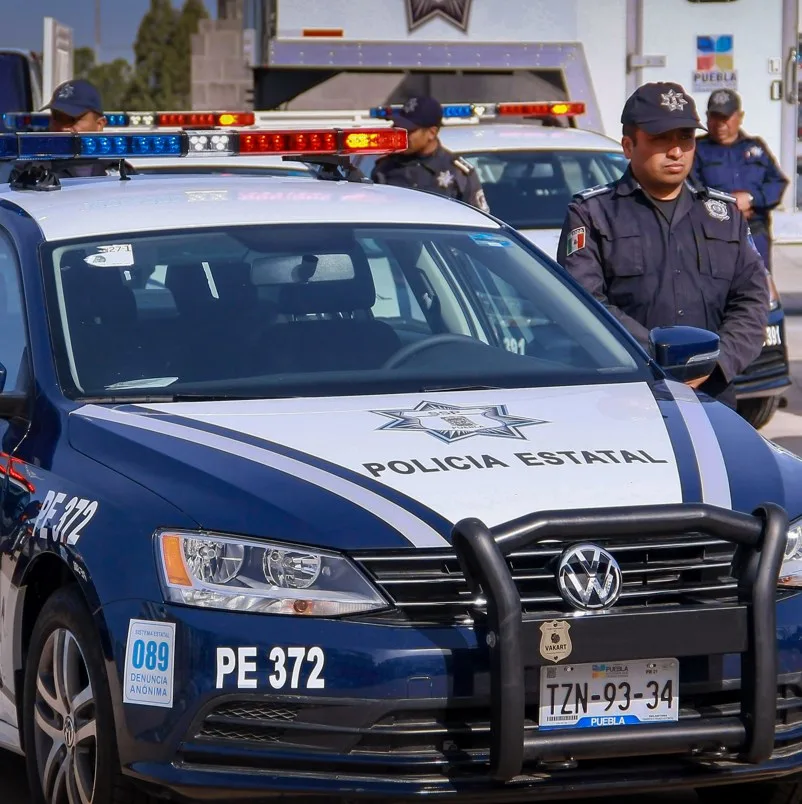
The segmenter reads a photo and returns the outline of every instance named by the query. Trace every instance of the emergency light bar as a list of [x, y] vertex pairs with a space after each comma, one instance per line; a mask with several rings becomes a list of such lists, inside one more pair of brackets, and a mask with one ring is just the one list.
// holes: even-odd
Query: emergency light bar
[[12, 130], [43, 131], [48, 129], [50, 120], [49, 113], [10, 112], [3, 115], [3, 122], [6, 128]]
[[363, 129], [341, 129], [311, 130], [179, 131], [167, 133], [89, 133], [83, 134], [45, 133], [0, 134], [0, 161], [23, 161], [79, 159], [123, 159], [137, 157], [203, 157], [219, 155], [345, 155], [390, 153], [407, 150], [407, 133], [404, 129], [384, 128], [379, 130]]
[[[144, 112], [134, 112], [114, 111], [104, 113], [107, 128], [127, 128], [131, 127], [156, 128], [228, 127], [251, 126], [256, 122], [254, 112], [192, 112], [188, 111]], [[27, 131], [48, 130], [51, 113], [10, 112], [3, 115], [4, 125], [9, 129], [19, 131]]]
[[[534, 102], [472, 103], [442, 104], [444, 123], [453, 120], [465, 120], [493, 118], [503, 116], [536, 117], [577, 116], [585, 113], [586, 107], [584, 102], [548, 101], [550, 102]], [[404, 104], [393, 104], [388, 106], [374, 107], [370, 110], [370, 116], [375, 119], [389, 119], [396, 113], [403, 114]]]

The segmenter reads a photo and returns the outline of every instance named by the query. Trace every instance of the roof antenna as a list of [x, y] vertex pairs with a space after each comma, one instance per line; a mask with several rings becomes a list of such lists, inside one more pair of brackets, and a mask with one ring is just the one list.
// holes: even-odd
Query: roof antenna
[[130, 177], [128, 173], [127, 165], [124, 159], [120, 159], [118, 167], [120, 181], [129, 181]]

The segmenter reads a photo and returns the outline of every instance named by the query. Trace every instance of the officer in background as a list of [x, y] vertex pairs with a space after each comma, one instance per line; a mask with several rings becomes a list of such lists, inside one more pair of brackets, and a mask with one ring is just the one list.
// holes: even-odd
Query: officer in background
[[718, 188], [734, 195], [739, 209], [747, 219], [757, 248], [767, 269], [771, 271], [771, 211], [778, 205], [789, 182], [780, 170], [773, 156], [763, 140], [748, 135], [741, 129], [744, 117], [740, 96], [732, 90], [725, 89], [713, 92], [708, 100], [707, 117], [708, 134], [697, 141], [694, 173], [700, 183]]
[[474, 167], [465, 160], [444, 148], [439, 140], [439, 130], [442, 124], [442, 105], [432, 97], [419, 96], [408, 98], [401, 113], [392, 114], [393, 125], [408, 130], [408, 149], [400, 154], [392, 154], [378, 160], [370, 176], [374, 182], [415, 189], [431, 190], [453, 198], [467, 202], [484, 211], [490, 211]]
[[623, 132], [622, 145], [631, 165], [618, 181], [578, 193], [569, 206], [558, 247], [558, 261], [648, 349], [649, 330], [658, 326], [691, 325], [719, 333], [721, 351], [717, 367], [709, 377], [688, 383], [735, 408], [734, 378], [756, 358], [762, 347], [768, 308], [767, 272], [749, 234], [747, 224], [733, 196], [687, 181], [693, 165], [697, 128], [702, 128], [693, 99], [676, 83], [653, 83], [640, 86], [626, 102], [622, 115]]
[[103, 131], [106, 119], [103, 113], [100, 91], [90, 82], [83, 79], [74, 79], [62, 83], [56, 88], [50, 101], [44, 108], [51, 111], [49, 130], [55, 132], [86, 133]]

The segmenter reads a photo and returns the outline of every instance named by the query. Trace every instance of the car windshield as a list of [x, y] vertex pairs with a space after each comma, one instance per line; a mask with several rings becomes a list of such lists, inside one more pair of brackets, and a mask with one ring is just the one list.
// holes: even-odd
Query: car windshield
[[69, 397], [165, 396], [274, 397], [407, 392], [448, 388], [548, 386], [642, 379], [650, 375], [648, 363], [592, 301], [588, 301], [557, 268], [546, 264], [512, 234], [496, 229], [321, 224], [242, 226], [191, 231], [122, 235], [88, 241], [51, 244], [45, 253], [47, 303], [61, 384]]
[[584, 189], [613, 181], [621, 177], [629, 164], [623, 153], [612, 151], [564, 150], [510, 150], [466, 153], [460, 154], [475, 166], [492, 213], [517, 229], [545, 229], [562, 227], [566, 208], [574, 194]]

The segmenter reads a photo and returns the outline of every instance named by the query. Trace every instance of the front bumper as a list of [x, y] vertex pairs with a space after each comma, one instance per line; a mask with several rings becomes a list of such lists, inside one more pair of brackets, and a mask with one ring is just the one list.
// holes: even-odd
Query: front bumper
[[[802, 659], [799, 648], [802, 601], [797, 595], [776, 603], [776, 582], [785, 541], [786, 515], [773, 505], [753, 517], [703, 506], [668, 506], [563, 515], [539, 515], [490, 531], [474, 519], [457, 525], [454, 542], [469, 583], [480, 584], [488, 602], [486, 613], [477, 611], [473, 625], [415, 626], [379, 620], [319, 621], [245, 615], [171, 607], [150, 607], [149, 616], [178, 623], [175, 703], [171, 710], [117, 704], [118, 739], [124, 768], [134, 777], [193, 798], [203, 790], [203, 800], [257, 800], [275, 793], [401, 799], [428, 796], [448, 800], [516, 801], [695, 786], [793, 773], [802, 768]], [[565, 614], [523, 617], [505, 555], [542, 539], [572, 540], [630, 533], [653, 540], [699, 531], [739, 544], [740, 594], [732, 603], [623, 612], [572, 618], [573, 662], [608, 661], [671, 655], [679, 657], [681, 716], [677, 724], [537, 732], [539, 623]], [[294, 688], [271, 689], [269, 655], [275, 645], [318, 646], [326, 653], [325, 688], [309, 690], [303, 669]], [[235, 671], [220, 679], [213, 660], [220, 645], [235, 649], [257, 646], [255, 670], [240, 678]], [[142, 617], [143, 610], [127, 602], [111, 607], [112, 631], [126, 628], [129, 617]], [[113, 689], [123, 683], [119, 654]], [[243, 688], [242, 680], [257, 679], [257, 688]]]
[[759, 355], [734, 381], [737, 399], [761, 398], [779, 395], [791, 384], [789, 362], [786, 339], [784, 312], [781, 307], [770, 312], [763, 347]]

